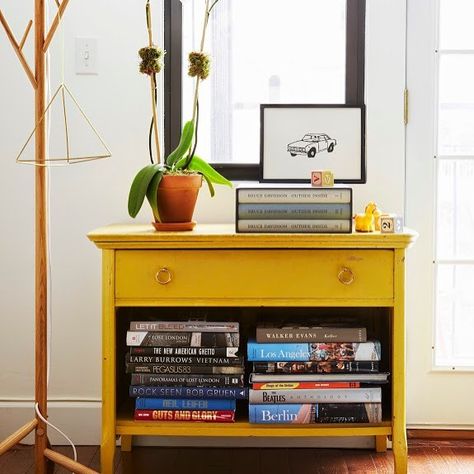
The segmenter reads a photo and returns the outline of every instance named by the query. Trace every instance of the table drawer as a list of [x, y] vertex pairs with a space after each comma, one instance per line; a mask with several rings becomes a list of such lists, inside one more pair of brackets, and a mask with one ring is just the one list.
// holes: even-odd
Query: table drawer
[[348, 299], [393, 298], [393, 250], [353, 250], [349, 249], [327, 250], [244, 250], [120, 250], [116, 251], [116, 297], [124, 299], [216, 299], [247, 298], [264, 300], [269, 298], [286, 299]]

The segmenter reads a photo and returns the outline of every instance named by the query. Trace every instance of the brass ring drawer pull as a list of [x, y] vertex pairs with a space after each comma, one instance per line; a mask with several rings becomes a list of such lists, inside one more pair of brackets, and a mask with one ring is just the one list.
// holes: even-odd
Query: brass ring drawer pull
[[168, 268], [164, 267], [163, 267], [156, 273], [155, 278], [158, 283], [162, 285], [165, 285], [171, 282], [172, 278], [172, 274], [170, 270]]
[[351, 269], [347, 267], [342, 267], [339, 272], [338, 274], [338, 278], [340, 282], [346, 285], [348, 285], [352, 284], [355, 278], [355, 277]]

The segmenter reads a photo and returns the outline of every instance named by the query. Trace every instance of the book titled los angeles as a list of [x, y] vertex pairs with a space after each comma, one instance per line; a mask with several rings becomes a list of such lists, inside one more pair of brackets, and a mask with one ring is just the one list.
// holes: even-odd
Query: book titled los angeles
[[381, 345], [379, 341], [369, 341], [362, 343], [331, 343], [327, 342], [321, 343], [260, 343], [250, 340], [247, 345], [248, 360], [257, 362], [262, 361], [276, 361], [280, 362], [293, 361], [329, 361], [333, 360], [342, 361], [380, 361], [381, 357]]

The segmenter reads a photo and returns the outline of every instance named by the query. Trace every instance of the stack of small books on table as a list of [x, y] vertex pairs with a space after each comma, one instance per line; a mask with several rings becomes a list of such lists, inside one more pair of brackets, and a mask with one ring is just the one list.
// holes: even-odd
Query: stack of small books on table
[[379, 341], [367, 341], [365, 328], [311, 327], [257, 327], [256, 341], [248, 341], [248, 359], [253, 362], [253, 371], [250, 377], [251, 387], [249, 395], [249, 422], [254, 423], [281, 423], [285, 424], [324, 423], [377, 423], [382, 421], [382, 392], [379, 384], [386, 382], [389, 374], [379, 372], [379, 362], [381, 358], [381, 346]]
[[249, 233], [350, 233], [352, 229], [352, 188], [292, 187], [276, 187], [274, 188], [238, 188], [236, 192], [236, 232]]
[[131, 375], [130, 396], [135, 398], [134, 420], [158, 421], [233, 422], [235, 418], [236, 399], [246, 399], [249, 391], [244, 388], [244, 359], [238, 355], [239, 345], [239, 322], [177, 321], [132, 321], [127, 336], [127, 344], [129, 351], [126, 355], [126, 372]]

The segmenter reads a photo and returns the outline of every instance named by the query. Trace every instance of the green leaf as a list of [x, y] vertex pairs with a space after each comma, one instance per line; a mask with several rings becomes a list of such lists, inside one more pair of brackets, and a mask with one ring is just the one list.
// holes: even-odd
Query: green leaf
[[215, 190], [213, 185], [211, 181], [204, 175], [203, 176], [208, 186], [210, 193], [210, 194], [212, 198], [215, 194]]
[[160, 222], [160, 219], [157, 204], [157, 193], [159, 185], [163, 176], [163, 172], [161, 168], [154, 176], [150, 182], [147, 189], [146, 196], [149, 203], [152, 209], [156, 221]]
[[171, 167], [183, 157], [191, 147], [194, 134], [194, 121], [188, 121], [184, 125], [179, 144], [175, 150], [168, 156], [166, 160], [166, 164]]
[[210, 165], [202, 159], [195, 155], [192, 159], [188, 167], [189, 170], [195, 171], [200, 173], [207, 179], [213, 183], [218, 184], [224, 185], [232, 187], [232, 183], [219, 173]]
[[157, 172], [161, 171], [160, 165], [156, 164], [150, 164], [140, 170], [135, 177], [132, 183], [129, 194], [128, 203], [128, 211], [130, 216], [134, 218], [137, 215], [141, 208], [149, 185], [151, 181]]

